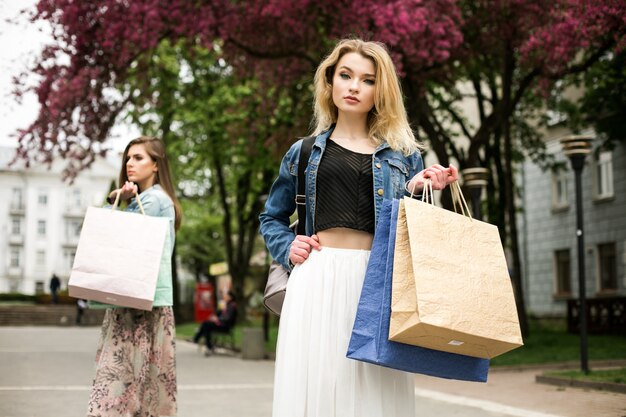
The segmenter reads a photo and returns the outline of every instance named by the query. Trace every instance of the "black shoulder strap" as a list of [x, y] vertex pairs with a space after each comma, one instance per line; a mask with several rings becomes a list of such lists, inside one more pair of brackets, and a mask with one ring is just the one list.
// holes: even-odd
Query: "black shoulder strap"
[[306, 189], [305, 170], [308, 164], [312, 146], [315, 140], [315, 136], [304, 137], [302, 144], [299, 157], [298, 174], [298, 178], [297, 182], [298, 186], [298, 191], [296, 197], [296, 201], [298, 218], [297, 233], [302, 235], [306, 234]]

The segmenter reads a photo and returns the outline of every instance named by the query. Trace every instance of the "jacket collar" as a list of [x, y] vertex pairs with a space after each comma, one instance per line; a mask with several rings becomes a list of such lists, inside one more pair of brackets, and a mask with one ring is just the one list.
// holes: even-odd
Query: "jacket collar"
[[[335, 128], [335, 124], [333, 124], [328, 130], [317, 135], [314, 145], [322, 150], [325, 149], [327, 141], [330, 136]], [[385, 141], [377, 146], [373, 154], [375, 154], [382, 150], [390, 147], [390, 145]]]

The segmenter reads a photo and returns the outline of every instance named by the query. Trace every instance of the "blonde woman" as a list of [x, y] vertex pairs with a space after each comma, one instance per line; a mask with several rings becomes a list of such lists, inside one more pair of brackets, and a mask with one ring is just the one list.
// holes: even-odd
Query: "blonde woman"
[[400, 198], [410, 191], [420, 193], [425, 178], [431, 179], [434, 189], [441, 189], [457, 179], [457, 170], [436, 165], [424, 170], [417, 142], [408, 123], [399, 82], [393, 63], [383, 44], [355, 39], [341, 40], [319, 66], [315, 74], [314, 131], [315, 138], [306, 170], [306, 220], [306, 234], [295, 236], [289, 228], [289, 216], [294, 212], [299, 156], [302, 140], [294, 144], [284, 157], [262, 214], [260, 228], [271, 255], [285, 267], [292, 270], [280, 321], [275, 372], [273, 417], [414, 417], [414, 382], [411, 374], [348, 359], [346, 354], [369, 256], [379, 209], [384, 199]]

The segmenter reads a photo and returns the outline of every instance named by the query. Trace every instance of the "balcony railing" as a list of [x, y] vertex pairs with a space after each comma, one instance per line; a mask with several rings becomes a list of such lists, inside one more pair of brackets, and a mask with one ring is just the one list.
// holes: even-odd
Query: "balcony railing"
[[21, 278], [23, 275], [23, 268], [21, 267], [9, 266], [7, 270], [7, 273], [9, 277], [14, 278]]
[[86, 212], [86, 207], [81, 205], [82, 206], [70, 205], [66, 205], [63, 215], [67, 218], [83, 218]]
[[22, 201], [12, 201], [10, 204], [10, 214], [24, 214], [26, 208], [25, 205]]
[[8, 238], [8, 241], [10, 245], [22, 245], [24, 242], [24, 238], [22, 234], [10, 234]]

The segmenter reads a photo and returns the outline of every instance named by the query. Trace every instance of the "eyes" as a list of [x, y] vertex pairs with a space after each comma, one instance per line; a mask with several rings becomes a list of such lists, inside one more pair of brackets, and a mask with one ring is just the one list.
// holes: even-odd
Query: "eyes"
[[127, 157], [125, 162], [128, 163], [131, 159], [138, 162], [143, 161], [141, 160], [145, 159], [143, 155], [140, 154], [136, 154], [136, 155], [129, 156]]
[[[351, 78], [350, 74], [346, 72], [341, 72], [339, 75], [339, 77], [343, 80], [350, 80]], [[366, 83], [364, 84], [372, 86], [376, 83], [375, 82], [373, 78], [365, 78], [364, 80], [363, 78], [363, 83]]]

